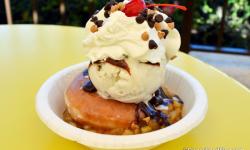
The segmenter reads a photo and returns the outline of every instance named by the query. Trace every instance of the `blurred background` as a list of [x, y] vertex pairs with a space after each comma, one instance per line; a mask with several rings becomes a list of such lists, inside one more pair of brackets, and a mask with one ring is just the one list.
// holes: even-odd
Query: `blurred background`
[[[187, 13], [173, 8], [164, 8], [172, 18], [174, 18], [176, 25], [182, 36], [182, 45], [181, 50], [218, 68], [250, 88], [250, 7], [250, 0], [168, 0], [154, 0], [155, 3], [173, 3], [187, 6], [188, 10]], [[108, 0], [0, 0], [0, 24], [50, 24], [74, 26], [78, 26], [83, 27], [88, 19], [97, 9], [101, 9]], [[146, 3], [150, 3], [153, 1], [149, 0]]]

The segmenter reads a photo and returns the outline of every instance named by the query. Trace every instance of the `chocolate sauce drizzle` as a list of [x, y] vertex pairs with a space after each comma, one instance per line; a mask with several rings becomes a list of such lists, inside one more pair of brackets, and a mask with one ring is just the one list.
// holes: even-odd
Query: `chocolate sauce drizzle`
[[115, 60], [109, 57], [106, 59], [106, 62], [118, 67], [125, 69], [130, 75], [130, 69], [128, 65], [125, 60]]
[[147, 65], [160, 66], [160, 63], [152, 63], [148, 61], [149, 62], [139, 62], [142, 63], [147, 64]]

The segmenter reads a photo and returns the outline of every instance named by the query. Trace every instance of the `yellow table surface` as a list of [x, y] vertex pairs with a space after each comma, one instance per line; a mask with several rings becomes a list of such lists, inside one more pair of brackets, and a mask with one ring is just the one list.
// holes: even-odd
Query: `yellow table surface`
[[[0, 26], [0, 124], [0, 150], [82, 150], [89, 149], [79, 144], [68, 140], [57, 135], [47, 128], [39, 119], [35, 110], [35, 96], [39, 88], [46, 79], [56, 72], [66, 67], [80, 62], [86, 60], [85, 54], [82, 50], [81, 43], [84, 37], [83, 28], [43, 25], [20, 25], [6, 26]], [[200, 148], [206, 148], [215, 149], [219, 147], [226, 148], [221, 150], [228, 150], [228, 148], [250, 149], [250, 91], [245, 87], [236, 81], [214, 68], [186, 54], [180, 53], [178, 58], [171, 63], [181, 68], [192, 75], [199, 80], [204, 87], [208, 95], [209, 107], [207, 115], [204, 121], [196, 128], [187, 134], [177, 139], [164, 144], [154, 149], [156, 150], [181, 150], [187, 148], [197, 149]]]

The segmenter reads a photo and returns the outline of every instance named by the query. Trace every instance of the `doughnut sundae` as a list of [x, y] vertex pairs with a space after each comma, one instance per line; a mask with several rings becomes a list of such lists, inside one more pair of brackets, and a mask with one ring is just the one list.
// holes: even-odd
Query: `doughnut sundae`
[[163, 12], [160, 6], [169, 6], [183, 9], [186, 7], [167, 4], [147, 4], [142, 0], [126, 0], [122, 2], [117, 2], [113, 0], [105, 4], [104, 8], [94, 14], [87, 23], [85, 29], [85, 38], [83, 41], [83, 46], [90, 61], [88, 68], [85, 70], [74, 79], [65, 92], [65, 99], [66, 109], [63, 115], [65, 121], [77, 127], [94, 132], [106, 134], [121, 135], [129, 135], [145, 133], [166, 127], [176, 122], [182, 118], [183, 102], [180, 97], [170, 92], [164, 82], [167, 63], [176, 57], [181, 44], [180, 35], [174, 24], [173, 19]]

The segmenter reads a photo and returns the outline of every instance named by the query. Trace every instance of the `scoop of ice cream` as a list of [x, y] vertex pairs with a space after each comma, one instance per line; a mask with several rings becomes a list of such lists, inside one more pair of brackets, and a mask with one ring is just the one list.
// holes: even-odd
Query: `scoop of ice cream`
[[111, 12], [113, 5], [112, 5], [109, 11], [106, 7], [92, 17], [86, 24], [86, 37], [83, 42], [84, 48], [87, 52], [91, 62], [89, 69], [89, 74], [90, 78], [100, 95], [104, 98], [109, 98], [128, 103], [138, 103], [142, 101], [147, 101], [151, 99], [152, 95], [161, 85], [164, 81], [165, 69], [165, 64], [175, 56], [180, 46], [180, 36], [178, 31], [174, 28], [174, 24], [168, 16], [158, 11], [150, 12], [147, 10], [144, 11], [147, 15], [146, 19], [142, 20], [141, 16], [133, 17], [127, 17], [121, 10]]
[[105, 99], [111, 98], [122, 102], [129, 103], [138, 103], [142, 101], [146, 101], [151, 99], [152, 95], [159, 87], [162, 83], [164, 78], [165, 72], [165, 67], [164, 69], [165, 62], [162, 61], [158, 64], [152, 64], [142, 63], [134, 59], [129, 58], [124, 60], [124, 64], [125, 62], [129, 68], [128, 70], [124, 68], [115, 66], [109, 62], [93, 63], [89, 68], [89, 75], [91, 80], [97, 89], [99, 94]]

